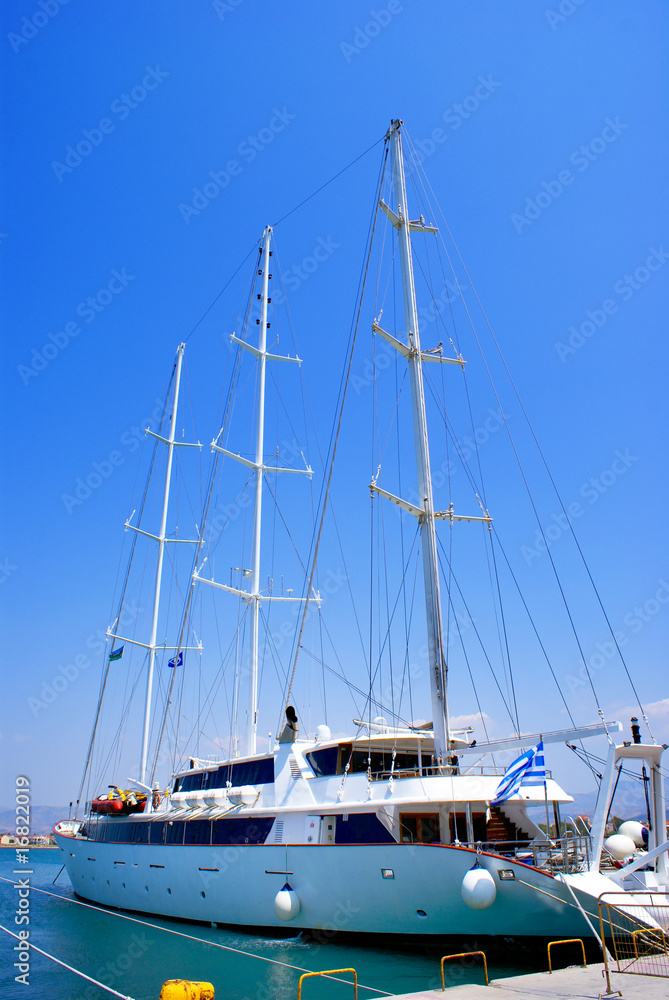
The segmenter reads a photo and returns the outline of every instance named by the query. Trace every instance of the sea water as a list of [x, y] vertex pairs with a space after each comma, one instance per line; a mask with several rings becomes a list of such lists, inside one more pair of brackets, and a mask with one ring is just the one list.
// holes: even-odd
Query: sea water
[[[424, 943], [419, 938], [407, 945], [377, 938], [363, 945], [336, 935], [315, 940], [302, 935], [284, 938], [134, 914], [122, 916], [117, 911], [92, 909], [77, 902], [57, 849], [30, 849], [28, 864], [18, 864], [15, 848], [0, 849], [0, 924], [13, 932], [29, 928], [31, 942], [52, 956], [134, 1000], [158, 1000], [162, 984], [169, 978], [213, 982], [219, 1000], [295, 1000], [301, 970], [315, 971], [354, 968], [358, 976], [360, 1000], [440, 987], [440, 957], [448, 952], [485, 948], [484, 942], [464, 941], [459, 949]], [[31, 949], [28, 985], [17, 981], [18, 942], [0, 930], [0, 995], [6, 1000], [98, 1000], [113, 996]], [[354, 995], [351, 985], [318, 978], [304, 982], [303, 1000], [346, 1000]], [[479, 960], [467, 959], [446, 963], [446, 985], [484, 981]], [[508, 965], [493, 961], [489, 967], [491, 978], [519, 974], [528, 956], [510, 949]], [[30, 923], [15, 924], [19, 901], [18, 879], [30, 885], [27, 909]], [[38, 888], [55, 894], [45, 896]], [[340, 977], [351, 982], [349, 973]]]

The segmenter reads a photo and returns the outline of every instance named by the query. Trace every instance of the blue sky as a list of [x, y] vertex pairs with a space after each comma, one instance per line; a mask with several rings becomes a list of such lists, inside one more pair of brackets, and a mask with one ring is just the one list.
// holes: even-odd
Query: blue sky
[[[0, 42], [4, 75], [2, 220], [4, 364], [2, 600], [3, 609], [2, 802], [10, 803], [15, 772], [31, 776], [36, 803], [68, 802], [76, 790], [99, 680], [95, 633], [109, 624], [125, 518], [139, 478], [142, 432], [162, 396], [176, 347], [202, 319], [188, 344], [188, 373], [200, 441], [213, 438], [228, 350], [251, 271], [248, 263], [206, 313], [263, 232], [384, 135], [391, 118], [403, 118], [478, 291], [566, 505], [574, 503], [573, 523], [659, 737], [669, 736], [666, 667], [669, 565], [662, 502], [666, 486], [667, 254], [667, 6], [658, 2], [417, 2], [276, 5], [262, 0], [180, 5], [17, 0], [3, 9]], [[381, 147], [377, 147], [275, 229], [306, 379], [325, 441], [343, 360]], [[595, 678], [607, 713], [627, 720], [634, 700], [608, 650], [605, 623], [587, 615], [593, 603], [559, 520], [559, 506], [544, 484], [537, 487], [543, 525], [555, 524], [553, 551], [568, 581], [583, 628], [585, 654], [604, 658]], [[542, 597], [537, 613], [557, 643], [562, 626], [548, 609], [547, 556], [536, 548], [536, 525], [504, 484], [504, 467], [492, 458], [493, 418], [483, 450], [501, 483], [493, 511], [526, 589]], [[517, 665], [525, 727], [558, 728], [554, 688], [520, 655]], [[583, 723], [594, 717], [572, 650], [557, 651], [559, 672]], [[369, 413], [369, 341], [354, 360], [353, 415]], [[359, 490], [365, 502], [369, 471], [352, 464], [335, 494], [339, 510]], [[355, 515], [344, 531], [357, 583], [365, 579]], [[77, 661], [57, 699], [36, 714], [30, 702]], [[474, 394], [475, 426], [484, 428], [495, 399]], [[471, 698], [455, 677], [455, 715], [473, 712]], [[510, 426], [523, 438], [521, 410], [506, 386]], [[75, 504], [77, 483], [93, 474], [101, 481]], [[301, 265], [324, 245], [328, 251], [313, 274]], [[350, 711], [343, 706], [334, 728], [348, 728]], [[333, 548], [322, 572], [340, 570]], [[493, 713], [491, 726], [504, 733], [504, 720]]]

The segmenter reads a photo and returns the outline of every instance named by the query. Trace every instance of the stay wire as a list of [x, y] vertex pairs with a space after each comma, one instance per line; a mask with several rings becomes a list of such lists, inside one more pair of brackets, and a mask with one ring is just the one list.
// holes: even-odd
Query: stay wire
[[275, 228], [302, 207], [330, 184], [354, 165], [381, 142], [386, 138], [382, 136], [363, 152], [318, 188], [302, 201], [273, 224], [273, 228]]
[[387, 144], [380, 168], [371, 220], [368, 231], [368, 243], [365, 263], [359, 286], [358, 306], [351, 334], [347, 365], [342, 378], [343, 384], [340, 391], [339, 413], [333, 430], [334, 440], [332, 441], [330, 462], [324, 491], [320, 522], [313, 551], [312, 566], [305, 597], [299, 633], [296, 641], [293, 665], [285, 700], [287, 705], [292, 690], [303, 633], [313, 584], [332, 478], [339, 437], [343, 419], [344, 407], [349, 383], [364, 297], [364, 292], [378, 215], [378, 193], [381, 189], [388, 155]]

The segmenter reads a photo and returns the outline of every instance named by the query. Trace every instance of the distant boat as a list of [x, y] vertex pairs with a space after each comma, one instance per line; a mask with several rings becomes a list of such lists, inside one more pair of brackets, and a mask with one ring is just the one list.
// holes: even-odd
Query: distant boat
[[[192, 758], [169, 778], [168, 794], [161, 797], [148, 761], [157, 653], [170, 656], [167, 707], [175, 673], [188, 670], [190, 640], [182, 627], [170, 648], [157, 642], [157, 626], [164, 552], [175, 538], [166, 536], [173, 453], [183, 442], [175, 438], [183, 345], [177, 354], [168, 432], [155, 436], [168, 455], [160, 527], [126, 527], [158, 543], [152, 634], [134, 640], [111, 627], [111, 661], [116, 643], [137, 644], [147, 655], [147, 682], [136, 812], [127, 795], [95, 798], [83, 819], [64, 820], [53, 828], [72, 884], [79, 897], [112, 907], [184, 919], [260, 928], [337, 928], [350, 933], [412, 936], [418, 943], [426, 935], [520, 938], [594, 937], [599, 930], [597, 897], [611, 889], [668, 891], [662, 763], [663, 746], [641, 742], [638, 726], [630, 742], [619, 740], [620, 722], [608, 722], [494, 740], [473, 740], [471, 728], [455, 730], [449, 724], [446, 694], [447, 670], [437, 523], [475, 522], [490, 531], [492, 520], [482, 503], [475, 514], [435, 509], [423, 366], [464, 366], [462, 357], [420, 347], [411, 234], [433, 234], [437, 229], [408, 211], [401, 122], [393, 121], [386, 137], [386, 154], [392, 162], [392, 205], [378, 199], [393, 258], [399, 260], [400, 331], [383, 327], [380, 313], [372, 324], [375, 336], [386, 343], [410, 390], [416, 477], [413, 501], [381, 487], [378, 473], [370, 485], [376, 502], [394, 505], [414, 528], [421, 555], [431, 703], [427, 725], [376, 715], [356, 721], [356, 734], [336, 737], [325, 724], [301, 736], [296, 709], [285, 701], [285, 723], [276, 743], [263, 753], [257, 749], [260, 618], [272, 601], [292, 601], [303, 623], [307, 605], [319, 605], [312, 568], [307, 566], [302, 596], [276, 592], [260, 582], [262, 508], [265, 477], [291, 471], [311, 475], [311, 467], [283, 468], [277, 458], [269, 458], [264, 438], [266, 366], [287, 359], [268, 350], [272, 230], [262, 233], [250, 302], [258, 303], [259, 317], [231, 339], [239, 352], [251, 355], [257, 367], [253, 453], [249, 457], [228, 449], [217, 435], [214, 452], [248, 469], [253, 535], [249, 568], [226, 584], [205, 573], [206, 517], [196, 538], [192, 588], [213, 587], [237, 598], [248, 613], [243, 626], [250, 635], [246, 752], [215, 761]], [[542, 753], [557, 745], [604, 735], [610, 744], [592, 827], [560, 818], [560, 807], [573, 800], [546, 771]], [[650, 836], [646, 846], [639, 823], [609, 839], [606, 830], [617, 768], [632, 760], [648, 766]], [[530, 816], [529, 807], [543, 807], [545, 828]], [[635, 911], [640, 923], [655, 924], [640, 904]], [[508, 768], [495, 763], [494, 754], [507, 754]], [[359, 687], [366, 685], [361, 668], [352, 677]], [[156, 726], [159, 745], [165, 723]]]

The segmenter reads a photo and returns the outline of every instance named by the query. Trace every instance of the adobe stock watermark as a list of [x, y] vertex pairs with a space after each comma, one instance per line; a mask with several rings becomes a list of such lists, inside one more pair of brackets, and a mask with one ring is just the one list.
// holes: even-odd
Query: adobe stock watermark
[[[188, 224], [193, 216], [198, 216], [221, 192], [227, 188], [233, 179], [242, 173], [244, 165], [236, 159], [229, 159], [223, 169], [209, 172], [207, 181], [199, 188], [193, 188], [193, 197], [189, 204], [182, 202], [178, 204], [178, 209], [185, 223]], [[276, 136], [285, 130], [289, 123], [298, 116], [289, 112], [285, 104], [282, 109], [274, 108], [267, 126], [260, 129], [256, 134], [248, 136], [238, 144], [236, 152], [246, 163], [250, 163], [273, 142]]]
[[38, 0], [37, 8], [32, 15], [22, 17], [20, 29], [16, 32], [9, 32], [7, 36], [8, 41], [14, 52], [18, 53], [24, 45], [28, 44], [60, 11], [61, 7], [65, 5], [70, 0]]
[[10, 561], [9, 557], [6, 557], [2, 560], [0, 560], [0, 584], [6, 582], [12, 574], [18, 570], [18, 566], [14, 564]]
[[[80, 652], [74, 656], [70, 662], [63, 665], [59, 664], [54, 675], [49, 680], [42, 683], [38, 697], [31, 696], [27, 698], [27, 704], [35, 718], [58, 699], [79, 677], [81, 673], [92, 666], [92, 661], [87, 652]], [[121, 614], [117, 623], [120, 628], [127, 628], [131, 626], [144, 609], [134, 602], [130, 602]], [[86, 649], [99, 654], [104, 651], [106, 644], [106, 631], [99, 628], [88, 636], [85, 642]]]
[[90, 469], [91, 470], [76, 478], [71, 493], [61, 493], [61, 499], [68, 514], [72, 514], [75, 509], [80, 506], [111, 477], [115, 469], [123, 465], [128, 454], [133, 454], [144, 440], [147, 430], [155, 430], [159, 427], [165, 405], [160, 399], [156, 399], [154, 409], [149, 417], [143, 419], [139, 426], [134, 425], [122, 434], [119, 440], [119, 447], [113, 449], [101, 460], [92, 462]]
[[340, 42], [339, 47], [347, 63], [351, 63], [354, 56], [361, 53], [390, 23], [393, 17], [402, 12], [405, 8], [399, 0], [391, 0], [380, 10], [369, 9], [370, 18], [362, 27], [356, 26], [353, 33], [352, 43], [344, 41]]
[[586, 310], [585, 319], [577, 326], [573, 325], [569, 326], [569, 336], [566, 343], [559, 341], [554, 344], [559, 358], [563, 363], [574, 354], [607, 323], [608, 319], [617, 312], [621, 302], [627, 302], [649, 281], [653, 274], [660, 270], [669, 259], [669, 255], [660, 244], [659, 248], [650, 247], [648, 256], [643, 264], [638, 267], [631, 273], [627, 273], [614, 283], [612, 291], [617, 298], [610, 297], [603, 300], [600, 307], [593, 310]]
[[220, 21], [224, 21], [226, 16], [227, 15], [233, 13], [235, 9], [243, 3], [243, 0], [213, 0], [212, 6]]
[[[626, 613], [623, 618], [624, 629], [614, 630], [615, 643], [610, 638], [595, 644], [597, 650], [588, 657], [587, 662], [590, 671], [600, 671], [619, 655], [616, 645], [621, 649], [627, 645], [630, 635], [636, 635], [650, 622], [656, 618], [669, 603], [669, 584], [664, 579], [660, 579], [656, 590], [652, 596]], [[581, 664], [576, 674], [567, 674], [565, 679], [572, 695], [582, 687], [590, 684], [585, 664]]]
[[[31, 379], [37, 376], [68, 347], [72, 339], [80, 335], [83, 328], [77, 321], [71, 320], [64, 324], [61, 330], [47, 333], [47, 340], [38, 351], [35, 347], [31, 351], [31, 363], [17, 365], [17, 371], [24, 385], [28, 385]], [[75, 309], [75, 314], [88, 324], [93, 322], [135, 278], [135, 275], [128, 274], [125, 268], [111, 270], [110, 280], [94, 294], [81, 301]]]
[[556, 10], [548, 9], [544, 12], [552, 31], [555, 31], [559, 25], [563, 23], [579, 9], [587, 0], [561, 0]]
[[[525, 206], [522, 213], [512, 213], [510, 218], [518, 234], [522, 233], [526, 227], [530, 226], [559, 198], [566, 188], [575, 182], [576, 176], [570, 169], [563, 169], [558, 174], [556, 179], [542, 182], [542, 190], [537, 193], [533, 199], [528, 196], [525, 200]], [[623, 123], [617, 115], [615, 119], [607, 118], [600, 134], [576, 149], [569, 155], [569, 162], [581, 173], [585, 172], [629, 126]]]
[[[50, 164], [57, 179], [62, 183], [64, 175], [71, 174], [116, 128], [116, 123], [111, 117], [102, 117], [94, 128], [82, 130], [82, 138], [76, 141], [76, 145], [67, 145], [62, 162], [55, 160]], [[124, 120], [145, 100], [149, 93], [156, 89], [170, 74], [157, 65], [153, 67], [147, 66], [145, 74], [140, 83], [134, 86], [129, 93], [123, 93], [111, 102], [110, 111], [120, 121]]]
[[[534, 545], [521, 545], [521, 552], [527, 564], [531, 566], [535, 559], [539, 558], [564, 534], [570, 531], [570, 524], [584, 515], [587, 509], [580, 502], [574, 501], [565, 505], [565, 510], [557, 514], [552, 514], [549, 522], [543, 526], [543, 534], [538, 528], [535, 534]], [[611, 466], [590, 479], [580, 487], [579, 494], [589, 505], [593, 505], [629, 470], [633, 463], [638, 462], [638, 457], [631, 454], [628, 448], [624, 452], [617, 450]]]
[[[443, 121], [449, 126], [451, 131], [456, 131], [503, 85], [494, 79], [491, 73], [486, 76], [479, 75], [477, 84], [471, 93], [459, 102], [452, 103], [442, 114]], [[420, 162], [433, 155], [439, 145], [447, 141], [449, 133], [440, 127], [436, 127], [430, 132], [429, 136], [421, 140], [414, 140], [413, 144]]]

